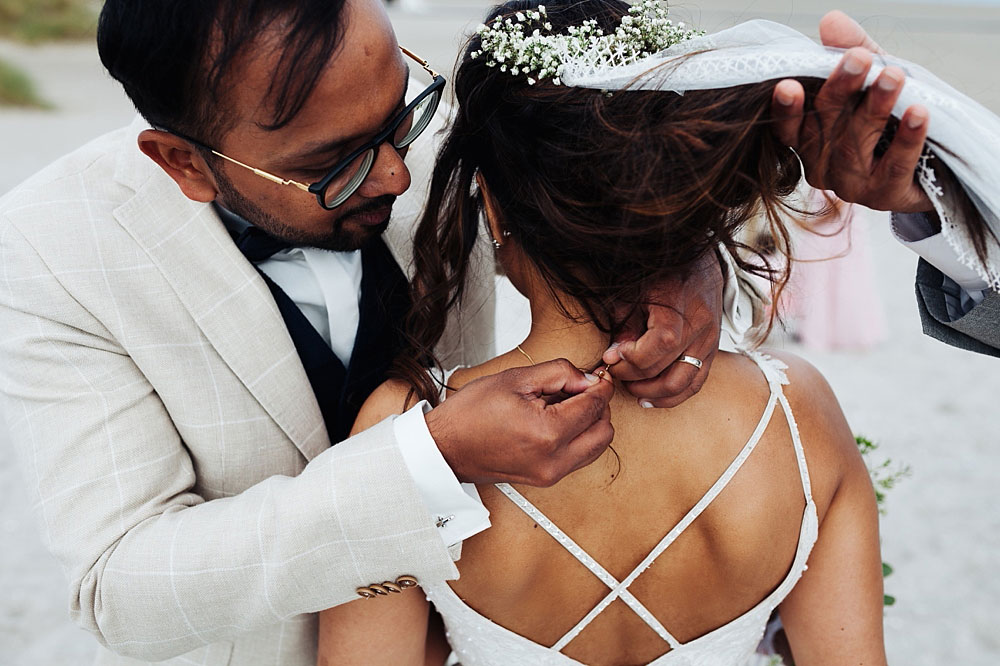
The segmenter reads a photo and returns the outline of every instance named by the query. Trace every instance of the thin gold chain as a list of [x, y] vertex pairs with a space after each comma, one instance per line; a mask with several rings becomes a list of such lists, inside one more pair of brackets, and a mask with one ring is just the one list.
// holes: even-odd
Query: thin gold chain
[[535, 365], [535, 363], [531, 356], [526, 352], [522, 348], [519, 344], [515, 348], [532, 364], [530, 365]]
[[[599, 371], [598, 371], [596, 376], [600, 379], [610, 381], [612, 381], [606, 376], [610, 369], [610, 365], [606, 365]], [[518, 344], [515, 348], [530, 362], [532, 366], [536, 365], [536, 364], [532, 357]]]

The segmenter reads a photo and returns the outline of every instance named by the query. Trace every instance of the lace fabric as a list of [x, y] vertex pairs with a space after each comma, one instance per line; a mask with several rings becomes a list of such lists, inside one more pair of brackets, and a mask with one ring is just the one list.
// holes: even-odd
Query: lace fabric
[[[553, 646], [541, 645], [496, 624], [464, 603], [447, 583], [428, 585], [424, 591], [444, 619], [449, 640], [462, 666], [505, 666], [511, 664], [566, 666], [581, 663], [559, 652], [618, 597], [665, 641], [670, 650], [652, 662], [651, 666], [729, 666], [759, 663], [755, 650], [763, 636], [770, 614], [792, 589], [806, 567], [806, 561], [818, 535], [818, 519], [804, 453], [792, 411], [782, 389], [788, 382], [784, 363], [757, 352], [744, 352], [757, 363], [768, 383], [770, 391], [768, 403], [751, 437], [734, 460], [702, 498], [661, 540], [641, 563], [620, 582], [516, 490], [506, 484], [497, 484], [498, 488], [609, 588], [609, 594]], [[779, 407], [784, 413], [792, 439], [806, 503], [802, 518], [797, 548], [792, 566], [779, 586], [748, 612], [697, 639], [681, 644], [628, 590], [629, 585], [653, 563], [723, 490], [753, 451], [771, 420], [774, 411]]]
[[[689, 40], [627, 66], [604, 66], [586, 58], [568, 59], [561, 78], [564, 85], [605, 90], [638, 89], [683, 92], [690, 90], [717, 89], [791, 77], [829, 77], [845, 51], [822, 46], [785, 25], [754, 19], [718, 33]], [[987, 260], [980, 263], [967, 230], [949, 218], [941, 202], [943, 192], [933, 170], [933, 160], [940, 160], [953, 172], [993, 233], [1000, 237], [1000, 157], [1000, 117], [958, 91], [919, 65], [892, 56], [878, 56], [865, 83], [869, 86], [887, 65], [895, 65], [905, 70], [908, 79], [892, 112], [898, 119], [908, 107], [919, 102], [930, 111], [929, 139], [948, 150], [938, 151], [920, 166], [919, 180], [942, 220], [942, 233], [963, 264], [975, 270], [992, 289], [1000, 289], [1000, 245], [990, 239]]]

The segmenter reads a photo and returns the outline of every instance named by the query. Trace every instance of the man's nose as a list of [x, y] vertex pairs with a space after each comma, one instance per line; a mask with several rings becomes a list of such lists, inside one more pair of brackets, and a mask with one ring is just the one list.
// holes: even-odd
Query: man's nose
[[387, 195], [400, 196], [409, 188], [411, 181], [410, 174], [399, 151], [391, 143], [387, 142], [379, 146], [375, 161], [370, 172], [359, 190], [359, 194], [367, 198], [374, 198]]

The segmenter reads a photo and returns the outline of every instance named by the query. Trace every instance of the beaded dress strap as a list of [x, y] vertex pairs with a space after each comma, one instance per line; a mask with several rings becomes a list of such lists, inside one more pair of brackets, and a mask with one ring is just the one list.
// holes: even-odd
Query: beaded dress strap
[[[582, 564], [606, 585], [613, 590], [620, 582], [577, 544], [518, 491], [506, 483], [499, 483], [495, 486], [520, 508]], [[679, 647], [680, 643], [661, 624], [629, 591], [625, 590], [619, 596], [642, 620], [673, 648]], [[565, 636], [551, 648], [560, 651], [569, 641]]]
[[616, 599], [622, 597], [629, 587], [683, 532], [707, 507], [722, 491], [739, 470], [759, 442], [767, 428], [775, 409], [779, 396], [772, 390], [766, 407], [751, 437], [737, 456], [713, 485], [699, 501], [660, 541], [640, 564], [624, 579], [616, 586], [574, 627], [557, 643], [564, 646], [570, 642]]
[[767, 379], [772, 392], [777, 394], [779, 403], [784, 413], [796, 456], [800, 473], [800, 477], [807, 503], [812, 504], [811, 483], [799, 430], [791, 407], [782, 388], [790, 383], [785, 372], [789, 367], [784, 362], [769, 355], [758, 351], [744, 351], [743, 353], [755, 362]]

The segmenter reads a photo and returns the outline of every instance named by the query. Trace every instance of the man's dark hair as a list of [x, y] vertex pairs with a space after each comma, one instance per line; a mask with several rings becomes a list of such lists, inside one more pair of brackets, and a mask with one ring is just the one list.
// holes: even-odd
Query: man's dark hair
[[273, 130], [285, 126], [299, 113], [341, 40], [344, 0], [107, 0], [101, 13], [97, 39], [101, 60], [111, 75], [120, 82], [137, 109], [151, 125], [169, 129], [207, 143], [217, 142], [227, 128], [224, 102], [234, 64], [266, 29], [277, 24], [283, 31], [282, 53], [267, 93], [272, 118], [263, 128]]

